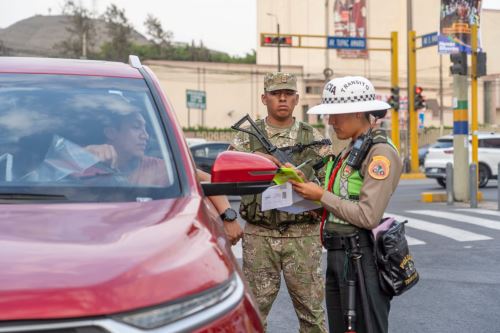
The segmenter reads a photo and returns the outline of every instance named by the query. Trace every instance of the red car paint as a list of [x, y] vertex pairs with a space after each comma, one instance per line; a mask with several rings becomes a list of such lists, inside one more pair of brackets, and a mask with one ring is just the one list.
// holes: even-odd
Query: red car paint
[[[168, 121], [175, 125], [170, 139], [180, 147], [182, 171], [186, 175], [189, 191], [179, 198], [144, 202], [100, 203], [14, 204], [2, 204], [0, 213], [0, 319], [6, 326], [10, 321], [80, 319], [115, 315], [184, 299], [218, 285], [227, 280], [234, 274], [242, 275], [223, 233], [222, 224], [214, 207], [204, 195], [195, 175], [195, 169], [181, 130], [155, 76], [148, 68], [143, 68], [150, 76], [165, 108]], [[0, 58], [0, 73], [74, 75], [143, 79], [142, 74], [130, 65], [119, 63], [77, 60], [26, 58]], [[202, 325], [195, 332], [263, 332], [257, 308], [245, 285], [244, 296], [235, 308], [213, 321]]]
[[[218, 163], [214, 164], [212, 172], [216, 173], [212, 178], [213, 183], [221, 181], [218, 176], [223, 177], [225, 181], [236, 181], [242, 177], [242, 174], [246, 174], [255, 181], [264, 181], [268, 180], [270, 174], [274, 175], [278, 168], [273, 164], [270, 165], [268, 159], [264, 157], [255, 155], [250, 165], [248, 161], [248, 154], [235, 151], [227, 151], [222, 154], [220, 154], [218, 158]], [[258, 168], [258, 173], [252, 172]], [[231, 163], [228, 162], [230, 158]]]

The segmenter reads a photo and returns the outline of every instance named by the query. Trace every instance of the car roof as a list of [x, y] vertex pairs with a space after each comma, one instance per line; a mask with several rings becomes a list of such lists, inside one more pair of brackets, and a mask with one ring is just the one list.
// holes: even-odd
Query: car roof
[[189, 146], [189, 148], [193, 148], [203, 146], [208, 146], [216, 144], [219, 145], [230, 145], [230, 142], [226, 141], [206, 141], [208, 142], [195, 143]]
[[[500, 133], [492, 132], [478, 132], [478, 139], [493, 138], [500, 138]], [[437, 140], [451, 140], [453, 139], [453, 135], [451, 134], [449, 134], [438, 138]], [[469, 138], [470, 140], [471, 136], [469, 133]]]
[[36, 74], [80, 75], [89, 76], [121, 77], [124, 78], [143, 78], [140, 72], [135, 68], [128, 64], [117, 62], [91, 60], [73, 59], [47, 58], [25, 57], [0, 57], [0, 73]]

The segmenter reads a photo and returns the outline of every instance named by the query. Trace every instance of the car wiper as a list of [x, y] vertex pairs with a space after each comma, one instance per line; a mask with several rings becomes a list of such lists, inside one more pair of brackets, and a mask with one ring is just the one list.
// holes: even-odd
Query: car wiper
[[68, 200], [66, 196], [59, 194], [37, 193], [0, 193], [0, 202], [23, 201], [64, 201]]

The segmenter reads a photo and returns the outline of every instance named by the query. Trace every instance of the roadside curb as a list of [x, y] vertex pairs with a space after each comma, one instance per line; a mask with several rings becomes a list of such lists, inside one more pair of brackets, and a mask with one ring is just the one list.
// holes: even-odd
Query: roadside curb
[[[422, 192], [421, 195], [421, 202], [427, 203], [440, 202], [447, 202], [447, 195], [445, 191], [441, 191], [443, 192]], [[479, 202], [483, 201], [483, 196], [482, 192], [479, 191], [477, 195], [478, 201]]]
[[426, 178], [425, 174], [421, 173], [402, 173], [400, 179], [424, 179]]

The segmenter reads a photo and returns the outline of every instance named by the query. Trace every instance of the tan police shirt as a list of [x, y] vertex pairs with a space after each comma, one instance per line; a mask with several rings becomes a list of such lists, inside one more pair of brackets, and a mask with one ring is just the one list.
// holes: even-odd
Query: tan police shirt
[[329, 191], [325, 191], [321, 199], [321, 203], [328, 211], [333, 213], [337, 217], [358, 227], [366, 229], [373, 229], [378, 225], [382, 217], [391, 197], [397, 186], [402, 172], [402, 162], [396, 150], [388, 144], [374, 144], [369, 151], [360, 169], [360, 174], [364, 180], [360, 193], [359, 201], [354, 201], [343, 199]]

